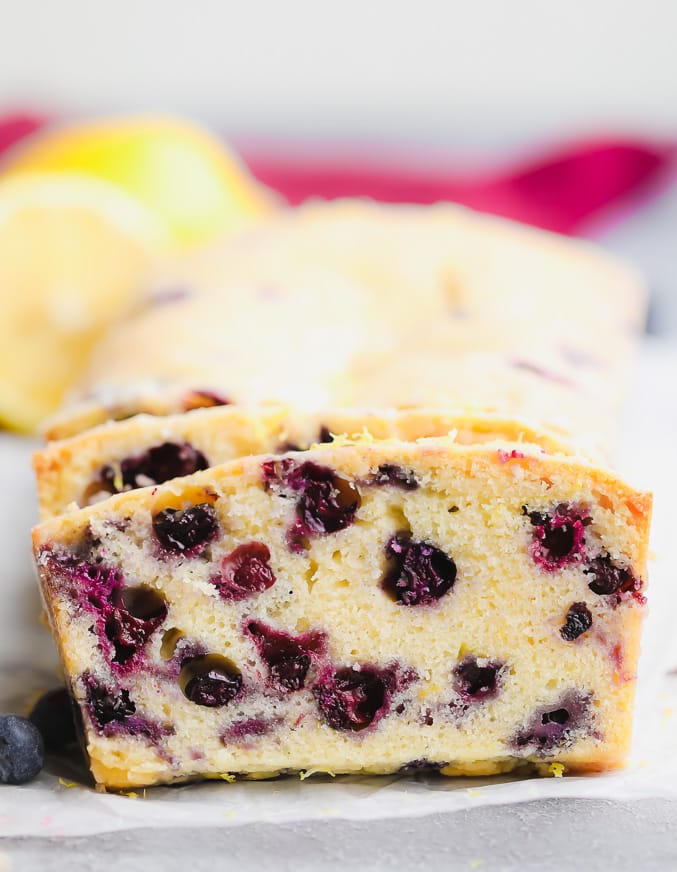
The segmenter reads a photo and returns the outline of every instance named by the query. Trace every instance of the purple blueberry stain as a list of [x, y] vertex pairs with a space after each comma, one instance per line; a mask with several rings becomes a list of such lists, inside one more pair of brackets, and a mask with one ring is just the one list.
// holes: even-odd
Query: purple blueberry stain
[[218, 535], [219, 525], [214, 507], [208, 503], [201, 503], [182, 509], [166, 508], [156, 513], [152, 519], [152, 527], [155, 535], [166, 553], [179, 554], [189, 557], [197, 556]]
[[252, 717], [232, 723], [221, 736], [222, 742], [227, 745], [261, 737], [267, 735], [274, 727], [274, 722], [269, 719], [258, 717]]
[[287, 533], [287, 544], [292, 552], [301, 553], [307, 550], [310, 538], [335, 533], [351, 526], [360, 503], [360, 493], [353, 482], [339, 475], [331, 468], [308, 461], [299, 464], [294, 458], [286, 457], [276, 460], [263, 461], [262, 476], [265, 488], [278, 488], [285, 497], [284, 490], [296, 496], [296, 519]]
[[239, 696], [243, 688], [243, 680], [240, 672], [231, 661], [219, 655], [213, 654], [207, 654], [196, 658], [184, 659], [179, 678], [179, 683], [186, 698], [196, 705], [212, 708], [225, 706]]
[[283, 693], [293, 692], [304, 688], [310, 665], [324, 655], [326, 644], [326, 635], [317, 629], [295, 636], [268, 626], [259, 621], [252, 620], [245, 625], [245, 633], [250, 636], [268, 670], [268, 681], [273, 688]]
[[190, 298], [194, 292], [189, 287], [178, 285], [173, 286], [162, 287], [153, 291], [149, 301], [152, 306], [158, 306], [172, 304], [183, 301]]
[[419, 488], [419, 482], [414, 472], [398, 465], [386, 463], [379, 466], [377, 471], [373, 477], [372, 482], [377, 485], [386, 486], [393, 486], [410, 491]]
[[495, 698], [498, 694], [503, 673], [505, 669], [505, 662], [495, 659], [479, 658], [474, 655], [467, 655], [464, 659], [457, 663], [452, 672], [452, 684], [455, 692], [463, 703], [482, 702]]
[[642, 586], [641, 579], [637, 578], [631, 570], [618, 566], [606, 552], [589, 561], [583, 572], [590, 578], [587, 586], [592, 592], [600, 596], [613, 597], [615, 606], [624, 599], [629, 597], [635, 599], [639, 604], [644, 604], [646, 600], [641, 592]]
[[576, 734], [587, 728], [590, 720], [590, 706], [591, 694], [569, 689], [554, 704], [537, 709], [528, 722], [515, 733], [510, 741], [512, 749], [521, 756], [548, 756], [554, 752], [568, 748], [574, 743]]
[[585, 557], [585, 527], [591, 523], [591, 519], [587, 511], [583, 507], [568, 503], [560, 503], [549, 512], [529, 511], [526, 506], [522, 507], [523, 514], [530, 519], [533, 530], [530, 554], [535, 563], [546, 572], [554, 572], [572, 564], [582, 562]]
[[55, 570], [68, 582], [68, 593], [81, 609], [90, 612], [95, 616], [97, 633], [104, 653], [110, 658], [111, 666], [119, 672], [131, 669], [151, 636], [167, 617], [167, 604], [162, 594], [157, 590], [144, 586], [126, 586], [124, 577], [119, 568], [108, 566], [102, 562], [93, 562], [79, 559], [75, 554], [53, 556]]
[[593, 620], [591, 612], [584, 602], [574, 602], [569, 608], [566, 615], [565, 622], [560, 628], [560, 635], [563, 640], [570, 642], [575, 640], [585, 633], [592, 625]]
[[139, 736], [157, 744], [166, 736], [172, 734], [173, 728], [156, 722], [138, 713], [137, 708], [127, 689], [114, 687], [99, 682], [90, 674], [86, 673], [82, 677], [86, 693], [86, 703], [91, 722], [99, 734], [106, 736], [120, 735]]
[[253, 541], [240, 545], [222, 558], [219, 575], [209, 580], [217, 589], [222, 599], [233, 602], [243, 600], [265, 591], [275, 584], [276, 578], [270, 566], [270, 551], [264, 543]]
[[112, 594], [110, 609], [104, 609], [105, 634], [114, 647], [113, 661], [124, 666], [130, 662], [146, 644], [149, 638], [167, 617], [167, 605], [161, 594], [152, 588], [142, 586], [134, 588], [119, 588]]
[[359, 732], [377, 724], [388, 712], [393, 690], [394, 680], [393, 672], [370, 665], [349, 667], [328, 668], [313, 687], [313, 692], [322, 718], [329, 727], [338, 731]]
[[525, 360], [512, 360], [511, 364], [514, 368], [531, 374], [543, 379], [568, 387], [574, 387], [574, 383], [568, 378], [562, 375]]
[[559, 350], [561, 355], [565, 361], [574, 366], [584, 368], [592, 367], [593, 368], [599, 368], [602, 364], [601, 360], [585, 351], [566, 346], [562, 346]]
[[140, 454], [122, 459], [117, 465], [107, 464], [100, 471], [98, 477], [110, 494], [162, 483], [176, 477], [189, 475], [197, 471], [208, 468], [208, 462], [204, 455], [188, 443], [165, 442], [148, 449]]
[[397, 601], [408, 606], [423, 606], [430, 605], [438, 601], [451, 590], [456, 579], [457, 569], [455, 562], [448, 554], [429, 542], [414, 540], [409, 533], [401, 532], [393, 536], [386, 545], [385, 552], [390, 565], [382, 582], [382, 588]]

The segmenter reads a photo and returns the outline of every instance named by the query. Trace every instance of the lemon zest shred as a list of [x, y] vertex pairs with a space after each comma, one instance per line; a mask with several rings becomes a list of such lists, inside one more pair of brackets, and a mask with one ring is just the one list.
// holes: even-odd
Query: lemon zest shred
[[311, 776], [315, 774], [325, 774], [330, 776], [333, 778], [335, 777], [335, 773], [329, 770], [325, 770], [320, 768], [311, 768], [306, 770], [299, 770], [299, 777], [302, 782], [303, 781]]
[[235, 775], [230, 773], [210, 773], [205, 775], [204, 777], [210, 780], [223, 780], [228, 783], [232, 783], [237, 780]]

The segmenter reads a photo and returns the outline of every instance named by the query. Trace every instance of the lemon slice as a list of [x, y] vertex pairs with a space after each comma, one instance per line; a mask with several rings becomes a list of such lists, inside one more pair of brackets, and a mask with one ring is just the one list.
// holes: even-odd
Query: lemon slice
[[174, 243], [180, 247], [203, 243], [269, 213], [276, 204], [276, 198], [267, 188], [255, 181], [241, 161], [217, 138], [197, 125], [169, 117], [123, 117], [49, 128], [24, 140], [10, 152], [3, 164], [7, 174], [29, 171], [72, 172], [83, 173], [118, 185], [159, 216], [165, 224]]
[[156, 252], [167, 246], [166, 231], [157, 217], [115, 186], [77, 174], [31, 174], [0, 180], [0, 423], [14, 429], [31, 431], [56, 408], [88, 360], [91, 349], [105, 328], [129, 308], [153, 263]]

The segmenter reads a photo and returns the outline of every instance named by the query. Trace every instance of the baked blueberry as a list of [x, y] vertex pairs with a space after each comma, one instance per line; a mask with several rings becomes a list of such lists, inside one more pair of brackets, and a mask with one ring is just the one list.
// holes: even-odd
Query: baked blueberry
[[115, 690], [99, 683], [90, 675], [84, 675], [83, 679], [86, 687], [86, 692], [89, 711], [92, 718], [101, 728], [115, 722], [123, 723], [136, 712], [136, 705], [130, 698], [129, 691], [125, 689]]
[[566, 641], [573, 641], [587, 631], [592, 625], [592, 615], [587, 605], [583, 602], [575, 602], [569, 608], [566, 616], [565, 623], [560, 629], [560, 635]]
[[122, 459], [117, 466], [108, 463], [100, 470], [99, 477], [110, 493], [116, 493], [126, 490], [162, 483], [176, 477], [188, 475], [208, 467], [208, 463], [204, 455], [188, 443], [165, 442], [150, 448], [138, 455]]
[[377, 471], [373, 478], [373, 482], [378, 485], [391, 485], [406, 490], [416, 490], [419, 486], [419, 482], [414, 472], [396, 464], [390, 464], [386, 463], [379, 466]]
[[222, 558], [219, 575], [211, 579], [211, 583], [215, 585], [221, 597], [227, 601], [240, 601], [270, 588], [275, 583], [276, 579], [270, 566], [270, 551], [264, 543], [253, 541], [239, 546]]
[[456, 564], [450, 556], [431, 543], [412, 539], [409, 533], [398, 533], [389, 540], [385, 549], [390, 566], [382, 582], [382, 588], [396, 600], [407, 606], [431, 605], [452, 589], [457, 575]]
[[537, 710], [527, 724], [516, 732], [511, 741], [512, 748], [524, 755], [546, 756], [552, 752], [570, 746], [575, 738], [575, 734], [585, 727], [589, 720], [590, 695], [571, 690], [563, 694], [561, 698], [555, 703]]
[[248, 621], [245, 632], [252, 638], [261, 657], [267, 665], [271, 685], [283, 692], [295, 691], [304, 687], [306, 677], [312, 661], [324, 653], [326, 642], [325, 634], [319, 631], [311, 631], [295, 636], [267, 626], [259, 621]]
[[588, 562], [583, 572], [591, 578], [588, 584], [589, 589], [598, 595], [603, 596], [617, 595], [619, 601], [623, 594], [629, 594], [642, 603], [645, 599], [640, 592], [642, 585], [641, 580], [634, 575], [631, 570], [619, 566], [605, 553]]
[[202, 551], [206, 545], [216, 537], [219, 527], [215, 509], [208, 503], [202, 503], [183, 509], [166, 508], [154, 515], [152, 521], [153, 530], [160, 543], [167, 552], [183, 554], [187, 556], [194, 556]]
[[533, 559], [541, 568], [548, 572], [555, 571], [582, 560], [585, 555], [585, 528], [591, 521], [589, 514], [582, 507], [568, 503], [559, 503], [551, 512], [530, 511], [524, 506], [523, 511], [534, 527], [530, 552]]
[[483, 701], [494, 698], [498, 693], [501, 675], [505, 665], [502, 661], [479, 658], [473, 655], [468, 655], [453, 668], [453, 683], [454, 689], [458, 695], [464, 702]]
[[299, 464], [292, 458], [282, 458], [278, 460], [265, 461], [262, 465], [262, 477], [266, 487], [277, 487], [296, 494], [296, 520], [288, 532], [287, 541], [291, 551], [299, 552], [306, 551], [310, 537], [335, 533], [351, 525], [360, 504], [360, 493], [353, 482], [339, 475], [331, 468], [309, 461]]
[[223, 707], [233, 700], [242, 690], [243, 682], [241, 674], [230, 660], [219, 655], [209, 654], [197, 658], [185, 660], [182, 666], [179, 681], [185, 696], [192, 702], [198, 705], [208, 707]]
[[342, 667], [326, 672], [313, 689], [318, 706], [324, 721], [334, 730], [359, 732], [377, 722], [387, 713], [391, 695], [390, 688], [391, 676], [374, 666], [364, 665], [358, 668], [352, 667]]

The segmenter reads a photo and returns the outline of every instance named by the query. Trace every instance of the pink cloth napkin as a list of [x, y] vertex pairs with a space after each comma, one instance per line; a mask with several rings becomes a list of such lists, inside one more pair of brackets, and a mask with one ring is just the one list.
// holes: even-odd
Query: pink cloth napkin
[[[243, 150], [243, 157], [256, 177], [282, 194], [290, 204], [297, 204], [311, 196], [334, 198], [348, 196], [369, 196], [384, 202], [432, 203], [441, 200], [451, 200], [477, 209], [568, 234], [582, 233], [586, 222], [612, 211], [616, 218], [643, 203], [646, 198], [673, 180], [677, 162], [677, 148], [673, 145], [609, 139], [583, 142], [546, 152], [525, 162], [513, 162], [478, 175], [455, 173], [440, 169], [387, 165], [375, 160], [323, 156], [321, 149], [310, 157], [279, 157], [272, 143], [268, 152], [253, 154]], [[45, 124], [46, 119], [25, 115], [0, 119], [0, 153]]]

